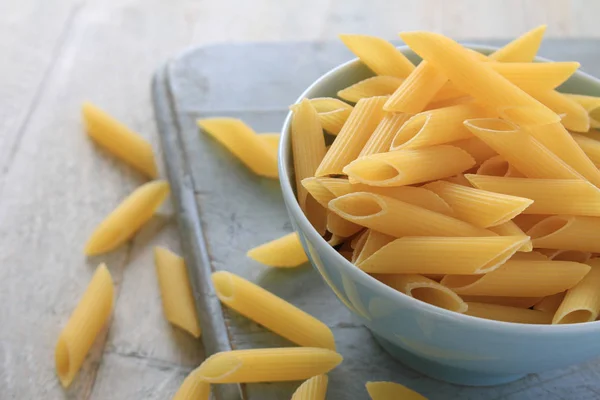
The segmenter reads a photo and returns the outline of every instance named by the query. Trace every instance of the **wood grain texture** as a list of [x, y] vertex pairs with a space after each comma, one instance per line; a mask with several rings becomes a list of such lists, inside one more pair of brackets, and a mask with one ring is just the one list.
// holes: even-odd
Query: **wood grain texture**
[[[79, 108], [82, 100], [91, 100], [139, 132], [156, 146], [157, 140], [148, 90], [153, 70], [169, 56], [189, 46], [223, 42], [331, 40], [340, 32], [371, 33], [394, 39], [398, 30], [415, 29], [435, 30], [462, 38], [512, 37], [540, 23], [549, 23], [549, 37], [600, 37], [597, 26], [600, 4], [593, 0], [511, 0], [438, 2], [433, 0], [371, 1], [368, 7], [361, 0], [315, 0], [293, 3], [271, 0], [246, 1], [178, 0], [108, 0], [24, 0], [0, 2], [0, 170], [0, 303], [0, 321], [11, 321], [0, 325], [0, 399], [32, 398], [107, 399], [134, 398], [170, 398], [190, 368], [202, 361], [201, 344], [168, 325], [162, 317], [150, 246], [164, 243], [177, 252], [177, 232], [171, 223], [158, 230], [163, 220], [146, 229], [133, 242], [105, 257], [87, 260], [82, 255], [82, 247], [93, 228], [132, 189], [143, 182], [143, 177], [93, 145], [83, 134]], [[54, 374], [53, 349], [59, 333], [100, 261], [106, 261], [115, 279], [118, 295], [111, 327], [103, 332], [72, 387], [64, 392]], [[271, 232], [254, 233], [251, 226], [240, 225], [235, 218], [220, 234], [235, 236], [229, 230], [248, 232], [241, 237], [258, 244], [290, 228], [276, 225]], [[594, 399], [594, 390], [572, 386], [578, 381], [557, 375], [555, 383], [564, 385], [554, 396], [568, 398], [575, 390]], [[512, 392], [499, 388], [497, 398], [518, 399], [541, 383], [532, 378]], [[346, 329], [348, 314], [333, 314], [327, 322], [338, 329]], [[242, 261], [245, 247], [233, 241], [229, 261]], [[277, 291], [281, 279], [278, 273], [263, 276], [265, 286]], [[478, 390], [453, 388], [455, 395], [477, 399]], [[579, 365], [565, 374], [592, 374], [592, 370]], [[385, 379], [387, 368], [398, 368], [396, 363], [378, 367], [378, 379]], [[291, 300], [302, 306], [301, 288]], [[308, 268], [293, 273], [301, 283]], [[355, 340], [368, 341], [368, 334], [361, 330]], [[241, 321], [250, 336], [258, 329]], [[428, 380], [423, 380], [422, 392], [435, 398], [427, 389]], [[332, 381], [343, 378], [343, 373], [332, 376]], [[273, 340], [268, 334], [259, 340]]]

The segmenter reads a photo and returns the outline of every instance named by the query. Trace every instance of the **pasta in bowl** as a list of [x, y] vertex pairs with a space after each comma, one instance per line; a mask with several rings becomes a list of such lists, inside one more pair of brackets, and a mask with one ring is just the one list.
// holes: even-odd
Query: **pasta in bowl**
[[279, 150], [279, 177], [287, 210], [309, 259], [339, 300], [365, 324], [388, 353], [424, 374], [450, 382], [469, 385], [490, 385], [509, 382], [527, 374], [566, 366], [600, 356], [600, 323], [594, 322], [600, 311], [600, 250], [594, 237], [600, 230], [600, 172], [593, 160], [600, 143], [590, 130], [596, 121], [590, 117], [592, 99], [600, 95], [600, 81], [577, 70], [579, 63], [553, 62], [536, 56], [544, 27], [533, 30], [500, 49], [484, 46], [462, 46], [446, 37], [428, 32], [408, 32], [400, 35], [409, 46], [397, 48], [381, 39], [358, 35], [342, 35], [343, 42], [359, 57], [321, 76], [300, 96], [283, 125]]

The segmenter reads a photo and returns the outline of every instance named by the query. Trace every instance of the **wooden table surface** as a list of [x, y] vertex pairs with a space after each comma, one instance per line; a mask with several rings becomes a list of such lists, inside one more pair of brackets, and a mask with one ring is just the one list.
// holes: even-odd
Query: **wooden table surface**
[[[0, 282], [0, 399], [169, 399], [189, 371], [203, 359], [201, 342], [170, 326], [163, 317], [152, 257], [152, 246], [161, 244], [179, 251], [176, 226], [170, 220], [167, 206], [163, 217], [154, 219], [131, 243], [106, 256], [86, 260], [81, 251], [92, 229], [133, 189], [145, 179], [91, 143], [84, 134], [79, 108], [84, 99], [93, 101], [148, 138], [159, 152], [149, 90], [152, 73], [163, 60], [187, 47], [222, 42], [309, 40], [333, 40], [338, 32], [377, 34], [392, 39], [399, 30], [422, 29], [439, 31], [459, 39], [513, 37], [541, 23], [549, 24], [548, 37], [600, 37], [597, 26], [600, 4], [597, 0], [496, 0], [490, 1], [372, 0], [367, 8], [363, 0], [307, 0], [295, 2], [276, 0], [168, 0], [2, 0], [0, 8]], [[100, 261], [108, 264], [116, 283], [116, 303], [110, 325], [97, 341], [72, 387], [63, 391], [54, 373], [54, 346], [58, 336]]]

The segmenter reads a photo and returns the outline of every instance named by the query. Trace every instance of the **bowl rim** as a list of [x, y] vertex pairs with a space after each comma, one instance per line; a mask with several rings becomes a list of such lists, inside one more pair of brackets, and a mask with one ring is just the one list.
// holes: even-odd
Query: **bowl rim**
[[[365, 285], [369, 286], [376, 290], [386, 292], [392, 298], [396, 297], [399, 301], [406, 302], [415, 308], [448, 322], [475, 325], [479, 328], [516, 334], [542, 334], [546, 337], [558, 336], [568, 334], [582, 334], [600, 331], [600, 320], [585, 323], [557, 325], [538, 325], [490, 320], [451, 311], [423, 302], [396, 290], [373, 278], [347, 260], [331, 247], [310, 223], [301, 210], [293, 191], [288, 168], [288, 156], [291, 146], [290, 139], [292, 111], [289, 111], [283, 123], [278, 151], [278, 165], [279, 179], [284, 200], [287, 206], [288, 212], [293, 215], [303, 232], [310, 237], [310, 241], [319, 243], [328, 249], [324, 250], [332, 255], [346, 272], [364, 281]], [[304, 90], [295, 102], [299, 102], [322, 83], [335, 75], [344, 73], [346, 69], [352, 68], [361, 63], [357, 57], [330, 69], [318, 78]], [[488, 53], [498, 49], [498, 46], [463, 43], [465, 47], [481, 52]], [[579, 76], [600, 86], [600, 79], [578, 70], [572, 76]], [[402, 53], [413, 52], [407, 45], [396, 46]], [[552, 60], [536, 55], [535, 61], [552, 62]]]

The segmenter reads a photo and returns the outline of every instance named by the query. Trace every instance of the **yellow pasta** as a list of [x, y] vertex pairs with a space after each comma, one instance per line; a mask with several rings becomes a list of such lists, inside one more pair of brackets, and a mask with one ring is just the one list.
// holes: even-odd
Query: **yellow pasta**
[[277, 158], [277, 154], [280, 140], [280, 133], [263, 133], [259, 135], [259, 137], [274, 153]]
[[547, 257], [552, 260], [563, 261], [571, 261], [583, 263], [587, 263], [592, 256], [591, 252], [585, 252], [577, 250], [560, 250], [544, 249], [540, 249], [540, 251], [546, 250]]
[[533, 324], [550, 324], [552, 321], [552, 314], [550, 313], [541, 311], [495, 304], [472, 302], [467, 302], [468, 308], [465, 314], [476, 317], [487, 319], [507, 322]]
[[302, 180], [302, 186], [313, 196], [316, 201], [324, 207], [327, 207], [329, 201], [336, 197], [336, 196], [323, 185], [318, 178], [313, 177], [309, 177]]
[[291, 124], [291, 136], [295, 176], [298, 201], [302, 210], [306, 212], [307, 191], [301, 184], [302, 180], [308, 177], [312, 177], [325, 154], [325, 145], [323, 131], [315, 109], [308, 100], [304, 99], [294, 111]]
[[515, 62], [530, 62], [534, 60], [540, 46], [544, 33], [546, 29], [546, 25], [541, 25], [524, 34], [501, 48], [490, 55], [489, 59], [506, 63]]
[[327, 230], [332, 233], [339, 236], [344, 237], [349, 237], [357, 233], [363, 229], [362, 226], [349, 221], [344, 219], [338, 215], [330, 211], [327, 215]]
[[282, 237], [266, 243], [251, 249], [247, 252], [247, 256], [256, 261], [272, 267], [295, 267], [305, 263], [309, 260], [308, 259], [300, 241], [298, 234], [295, 231]]
[[492, 148], [519, 171], [529, 178], [558, 179], [580, 179], [580, 175], [532, 136], [515, 125], [499, 119], [475, 119], [465, 121], [465, 126], [470, 129], [472, 133]]
[[598, 288], [600, 284], [600, 259], [594, 259], [587, 262], [591, 267], [590, 272], [575, 286], [567, 291], [564, 299], [554, 315], [552, 322], [554, 324], [562, 324], [591, 322], [596, 320], [600, 311], [600, 292]]
[[356, 263], [359, 268], [368, 273], [405, 274], [477, 274], [487, 273], [497, 268], [512, 256], [523, 244], [530, 239], [526, 236], [496, 236], [494, 237], [402, 237], [387, 244], [362, 261]]
[[55, 348], [55, 360], [56, 372], [63, 387], [67, 387], [72, 383], [96, 337], [109, 318], [112, 310], [114, 299], [114, 287], [110, 273], [105, 265], [101, 264], [96, 270], [91, 281], [60, 335]]
[[452, 142], [473, 137], [473, 134], [464, 126], [463, 122], [468, 119], [491, 116], [492, 114], [480, 106], [472, 103], [468, 103], [444, 108], [426, 111], [418, 114], [409, 119], [401, 128], [393, 139], [391, 145], [390, 149], [393, 150], [417, 148]]
[[465, 178], [464, 174], [457, 174], [457, 175], [447, 178], [445, 178], [446, 181], [452, 183], [468, 187], [472, 187], [472, 186], [469, 181]]
[[[491, 231], [501, 236], [526, 236], [525, 232], [512, 220], [501, 224], [487, 228]], [[521, 246], [517, 251], [524, 252], [531, 252], [533, 248], [532, 244], [530, 240], [529, 240]]]
[[482, 163], [478, 169], [477, 172], [478, 175], [483, 175], [505, 177], [523, 177], [524, 175], [506, 161], [503, 157], [498, 155], [490, 158]]
[[597, 168], [600, 168], [600, 141], [586, 136], [574, 133], [572, 136], [575, 141], [585, 153], [590, 160], [592, 161]]
[[307, 218], [312, 225], [318, 233], [322, 236], [324, 236], [326, 232], [327, 209], [317, 202], [315, 198], [311, 195], [307, 196], [306, 205], [306, 210], [305, 214]]
[[[314, 98], [309, 100], [310, 102], [318, 113], [321, 114], [330, 112], [343, 110], [347, 110], [351, 111], [353, 108], [352, 106], [339, 99], [330, 97], [322, 97], [318, 98]], [[291, 106], [292, 109], [296, 108], [299, 104], [294, 104], [296, 105]]]
[[91, 103], [85, 102], [82, 107], [82, 111], [88, 135], [98, 144], [123, 161], [147, 176], [153, 179], [157, 177], [157, 170], [154, 155], [151, 144], [139, 135]]
[[110, 251], [116, 248], [131, 238], [147, 221], [151, 219], [155, 212], [167, 197], [169, 193], [169, 186], [167, 182], [160, 180], [156, 180], [145, 184], [139, 187], [120, 203], [96, 228], [86, 243], [84, 253], [89, 256], [96, 255]]
[[189, 373], [174, 396], [172, 400], [209, 400], [210, 394], [210, 385], [203, 381], [198, 368]]
[[256, 285], [234, 274], [223, 271], [212, 273], [213, 284], [218, 297], [224, 304], [257, 323], [285, 338], [302, 346], [327, 348], [335, 350], [335, 342], [332, 332], [325, 324], [291, 304]]
[[205, 360], [198, 369], [198, 373], [203, 381], [211, 383], [238, 383], [271, 382], [305, 380], [317, 375], [327, 373], [342, 362], [342, 356], [332, 350], [320, 348], [301, 347], [291, 348], [273, 348], [242, 350], [238, 350], [216, 353]]
[[468, 153], [475, 159], [476, 165], [480, 164], [492, 157], [498, 154], [497, 152], [480, 139], [476, 137], [472, 137], [474, 138], [466, 139], [450, 143], [452, 146], [460, 148]]
[[560, 121], [558, 115], [495, 71], [485, 62], [474, 62], [473, 56], [463, 47], [454, 41], [440, 34], [419, 31], [400, 33], [401, 37], [410, 48], [448, 77], [457, 88], [467, 93], [483, 103], [492, 107], [501, 115], [515, 123], [522, 125], [547, 124]]
[[425, 185], [425, 188], [434, 192], [440, 196], [453, 210], [456, 217], [477, 226], [484, 228], [502, 224], [509, 221], [532, 205], [533, 200], [524, 197], [520, 197], [497, 193], [489, 191], [471, 188], [443, 181], [437, 181]]
[[590, 120], [590, 127], [595, 128], [600, 128], [600, 97], [588, 96], [584, 95], [568, 94], [563, 94], [567, 97], [581, 105], [588, 113]]
[[[353, 108], [352, 106], [338, 99], [332, 98], [315, 98], [310, 100], [311, 103], [317, 111], [319, 120], [323, 129], [331, 134], [336, 135], [338, 134], [349, 116]], [[292, 109], [297, 108], [296, 104]]]
[[278, 178], [277, 158], [267, 144], [248, 126], [239, 119], [231, 118], [210, 118], [208, 119], [201, 119], [197, 121], [200, 128], [224, 146], [232, 153], [243, 163], [256, 174], [270, 178]]
[[534, 215], [530, 214], [530, 215], [521, 214], [521, 215], [514, 217], [513, 221], [522, 231], [527, 232], [532, 227], [547, 217], [547, 215]]
[[532, 199], [534, 203], [522, 212], [526, 214], [562, 214], [596, 216], [600, 216], [600, 189], [586, 181], [574, 179], [540, 179], [496, 177], [467, 174], [466, 178], [477, 188], [488, 191]]
[[363, 63], [377, 75], [391, 76], [399, 78], [406, 78], [415, 68], [413, 64], [395, 47], [389, 42], [377, 37], [365, 35], [339, 35], [342, 41]]
[[467, 305], [456, 293], [444, 286], [433, 280], [417, 274], [377, 274], [372, 276], [385, 284], [409, 296], [424, 302], [452, 311], [462, 313], [467, 310]]
[[161, 294], [163, 311], [167, 320], [174, 325], [186, 331], [196, 338], [200, 337], [201, 331], [194, 302], [194, 298], [190, 284], [184, 259], [165, 248], [155, 247], [154, 252], [154, 257], [157, 276]]
[[398, 186], [409, 185], [449, 177], [465, 171], [475, 165], [475, 160], [465, 151], [459, 148], [447, 145], [435, 146], [417, 149], [400, 150], [386, 153], [381, 153], [359, 158], [343, 168], [344, 173], [358, 182], [374, 186]]
[[326, 396], [328, 381], [327, 375], [317, 375], [307, 380], [299, 386], [292, 396], [291, 400], [325, 400]]
[[547, 312], [553, 315], [560, 306], [567, 292], [560, 292], [543, 298], [537, 303], [532, 307], [536, 310]]
[[[513, 297], [491, 296], [463, 295], [461, 297], [467, 304], [476, 303], [482, 303], [489, 304], [512, 307], [521, 308], [529, 308], [539, 302], [543, 298], [537, 297]], [[471, 315], [467, 310], [467, 315]], [[477, 311], [476, 307], [473, 311]], [[531, 254], [529, 253], [522, 253], [525, 254]]]
[[[538, 249], [534, 251], [524, 252], [515, 253], [511, 258], [511, 260], [518, 260], [522, 261], [526, 260], [531, 261], [545, 261], [549, 260], [549, 256], [548, 258], [542, 251], [544, 249]], [[575, 261], [573, 260], [564, 260], [567, 261]]]
[[534, 93], [538, 91], [551, 90], [557, 87], [566, 81], [581, 65], [577, 62], [555, 62], [533, 63], [528, 62], [526, 63], [488, 63], [492, 69], [517, 86], [525, 91]]
[[[561, 117], [560, 123], [566, 128], [571, 131], [580, 132], [587, 132], [590, 127], [590, 118], [586, 109], [576, 101], [555, 90], [545, 90], [539, 91], [531, 92], [532, 96], [540, 102], [542, 103]], [[551, 121], [555, 122], [559, 121]]]
[[527, 231], [527, 234], [531, 237], [534, 248], [562, 249], [563, 250], [578, 250], [586, 252], [600, 252], [600, 241], [595, 237], [600, 230], [600, 218], [596, 217], [570, 216], [551, 216], [542, 220]]
[[352, 261], [355, 265], [358, 265], [368, 258], [387, 244], [394, 240], [396, 238], [374, 230], [368, 229], [361, 237], [354, 249]]
[[546, 296], [561, 292], [574, 286], [589, 272], [590, 267], [584, 264], [566, 261], [547, 261], [509, 260], [497, 269], [484, 275], [447, 275], [442, 279], [441, 283], [461, 295], [476, 295], [522, 297], [539, 297]]
[[358, 192], [338, 197], [330, 202], [329, 209], [345, 219], [366, 227], [396, 237], [409, 236], [495, 236], [494, 232], [479, 228], [457, 219], [388, 197], [365, 192]]
[[381, 121], [361, 151], [358, 157], [361, 157], [389, 151], [393, 139], [404, 124], [412, 115], [401, 113], [388, 113]]
[[366, 388], [372, 400], [428, 400], [425, 397], [411, 390], [404, 386], [397, 383], [380, 381], [381, 382], [366, 382]]
[[337, 95], [344, 100], [355, 103], [364, 98], [390, 95], [395, 92], [398, 87], [402, 84], [403, 80], [392, 76], [376, 76], [374, 77], [368, 78], [350, 86], [342, 90], [338, 91]]

